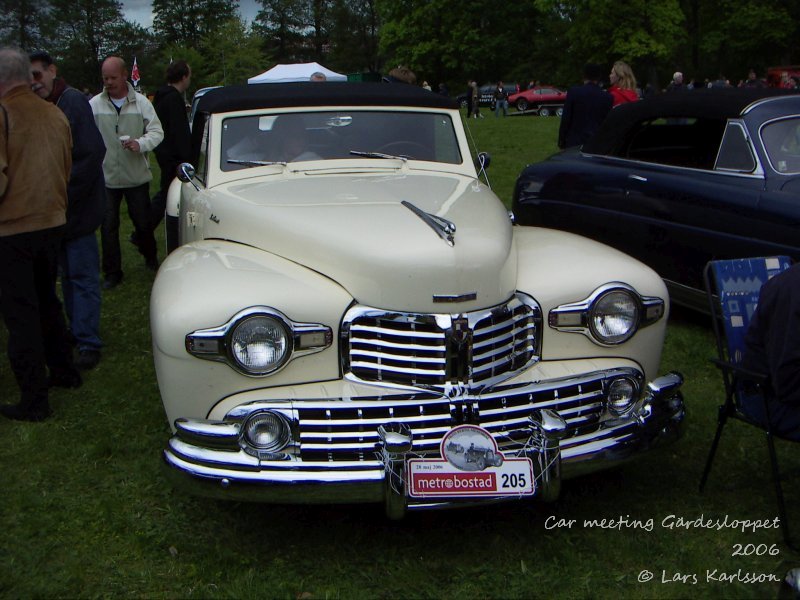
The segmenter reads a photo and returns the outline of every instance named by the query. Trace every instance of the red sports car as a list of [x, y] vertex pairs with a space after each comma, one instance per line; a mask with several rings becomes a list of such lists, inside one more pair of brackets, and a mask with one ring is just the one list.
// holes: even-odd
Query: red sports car
[[567, 93], [552, 86], [535, 86], [535, 87], [510, 95], [508, 99], [510, 105], [514, 105], [520, 111], [526, 111], [532, 109], [538, 109], [540, 116], [548, 116], [552, 114], [561, 115], [564, 102]]

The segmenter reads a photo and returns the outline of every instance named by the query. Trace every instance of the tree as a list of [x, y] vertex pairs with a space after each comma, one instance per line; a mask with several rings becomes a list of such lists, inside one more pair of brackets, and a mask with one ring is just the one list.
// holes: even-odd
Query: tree
[[303, 53], [303, 45], [305, 21], [305, 9], [304, 0], [258, 0], [261, 7], [253, 24], [253, 31], [263, 39], [263, 51], [278, 63], [298, 62]]
[[58, 46], [50, 49], [50, 53], [59, 63], [61, 72], [65, 74], [74, 85], [97, 90], [100, 86], [100, 68], [102, 60], [109, 55], [118, 53], [121, 46], [120, 41], [127, 35], [145, 35], [142, 33], [132, 34], [131, 31], [140, 31], [122, 18], [121, 5], [117, 0], [52, 0], [52, 21], [55, 25], [53, 39], [58, 40]]
[[[570, 52], [562, 52], [562, 56], [568, 58], [572, 81], [579, 80], [581, 64], [591, 62], [610, 65], [615, 60], [621, 59], [652, 74], [657, 67], [673, 63], [678, 48], [686, 44], [684, 24], [685, 17], [678, 0], [628, 0], [622, 4], [617, 0], [582, 0], [571, 2], [563, 2], [556, 0], [537, 0], [537, 5], [561, 34], [560, 47]], [[567, 75], [562, 68], [559, 77], [563, 80]]]
[[212, 33], [206, 36], [201, 47], [205, 67], [204, 82], [210, 85], [229, 85], [246, 83], [248, 78], [264, 71], [266, 62], [260, 48], [260, 39], [248, 31], [243, 21], [239, 18], [233, 18], [223, 23]]
[[192, 46], [199, 46], [207, 35], [215, 34], [228, 20], [238, 18], [238, 0], [153, 0], [153, 29], [159, 39], [166, 43], [174, 43]]
[[[422, 2], [411, 0], [377, 0], [378, 13], [381, 21], [380, 50], [386, 61], [393, 65], [403, 63], [415, 71], [419, 79], [437, 82], [462, 82], [469, 78], [485, 81], [495, 81], [505, 77], [515, 62], [530, 55], [532, 40], [538, 23], [539, 12], [534, 5], [523, 3], [509, 3], [501, 4], [488, 0], [433, 0]], [[520, 30], [526, 35], [516, 35]]]
[[336, 0], [331, 8], [330, 43], [330, 50], [328, 54], [328, 66], [337, 71], [352, 72], [356, 71], [377, 72], [381, 67], [378, 50], [379, 19], [375, 0]]
[[41, 48], [47, 46], [49, 41], [46, 34], [47, 25], [49, 21], [48, 15], [49, 11], [49, 3], [32, 0], [0, 0], [0, 44], [5, 45], [12, 45], [27, 49]]

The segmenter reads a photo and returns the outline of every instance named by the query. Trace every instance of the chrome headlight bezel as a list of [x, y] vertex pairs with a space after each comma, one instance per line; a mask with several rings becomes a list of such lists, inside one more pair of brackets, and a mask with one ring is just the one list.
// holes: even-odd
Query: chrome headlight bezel
[[[322, 351], [332, 345], [333, 335], [330, 327], [315, 323], [302, 323], [291, 320], [283, 313], [273, 308], [265, 306], [252, 306], [237, 313], [221, 326], [196, 330], [185, 336], [185, 347], [188, 353], [198, 358], [225, 363], [241, 374], [253, 377], [262, 377], [271, 375], [280, 371], [290, 362], [298, 357]], [[251, 368], [244, 364], [237, 358], [234, 345], [234, 337], [239, 328], [250, 323], [255, 319], [267, 319], [284, 332], [286, 341], [285, 351], [279, 360], [265, 368]]]
[[[665, 313], [665, 302], [662, 298], [641, 296], [631, 285], [620, 282], [612, 282], [599, 287], [583, 300], [561, 305], [552, 309], [548, 316], [548, 323], [550, 327], [559, 331], [571, 333], [581, 333], [600, 346], [609, 347], [620, 345], [631, 339], [639, 329], [651, 325], [663, 317]], [[603, 303], [616, 296], [623, 298], [627, 297], [634, 308], [629, 329], [623, 333], [609, 336], [600, 331], [596, 320], [603, 309]]]
[[[290, 424], [284, 415], [277, 411], [269, 410], [258, 410], [251, 413], [243, 422], [241, 428], [242, 443], [258, 452], [265, 452], [270, 453], [279, 452], [287, 447], [292, 442], [291, 428]], [[264, 423], [268, 423], [268, 427], [271, 425], [275, 427], [277, 431], [273, 440], [266, 443], [255, 440], [257, 433], [256, 428], [264, 425]]]

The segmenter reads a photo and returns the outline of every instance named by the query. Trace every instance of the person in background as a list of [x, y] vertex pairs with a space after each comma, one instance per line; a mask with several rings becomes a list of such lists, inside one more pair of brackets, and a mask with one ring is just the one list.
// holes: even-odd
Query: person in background
[[327, 76], [323, 73], [318, 71], [313, 73], [312, 74], [309, 80], [313, 82], [326, 82], [327, 80]]
[[612, 96], [601, 88], [599, 83], [602, 76], [602, 69], [596, 64], [587, 64], [584, 68], [584, 83], [578, 86], [574, 86], [569, 89], [566, 96], [559, 130], [558, 145], [561, 149], [581, 145], [595, 133], [612, 107]]
[[686, 87], [683, 82], [683, 72], [676, 71], [673, 75], [672, 81], [668, 85], [666, 89], [667, 92], [682, 91], [686, 90]]
[[754, 69], [750, 69], [746, 80], [740, 83], [739, 87], [750, 88], [761, 88], [765, 87], [764, 82], [758, 78]]
[[190, 131], [186, 110], [185, 93], [191, 83], [191, 68], [185, 60], [177, 60], [169, 64], [166, 70], [166, 78], [167, 84], [158, 89], [154, 97], [153, 105], [163, 130], [164, 139], [154, 150], [160, 169], [160, 191], [152, 198], [150, 218], [153, 232], [164, 217], [169, 187], [176, 176], [178, 167], [181, 163], [190, 161], [191, 151]]
[[154, 108], [145, 96], [137, 92], [127, 80], [129, 71], [121, 58], [111, 56], [102, 63], [103, 91], [89, 100], [96, 122], [105, 143], [106, 153], [103, 165], [107, 199], [106, 210], [101, 228], [102, 266], [105, 277], [102, 287], [108, 291], [122, 283], [123, 275], [119, 237], [119, 212], [123, 196], [126, 201], [130, 218], [134, 225], [138, 248], [145, 260], [146, 268], [155, 271], [158, 267], [157, 252], [150, 215], [149, 181], [153, 180], [146, 154], [156, 148], [163, 138], [163, 129]]
[[630, 66], [626, 63], [622, 61], [618, 61], [613, 64], [609, 77], [610, 85], [608, 92], [612, 95], [612, 106], [615, 107], [622, 104], [639, 100], [636, 84], [636, 79]]
[[27, 54], [16, 48], [1, 48], [0, 53], [0, 310], [8, 331], [8, 359], [20, 390], [20, 402], [0, 405], [0, 414], [12, 420], [41, 421], [50, 417], [49, 386], [78, 387], [83, 382], [73, 363], [72, 350], [61, 304], [56, 293], [58, 258], [66, 223], [67, 184], [72, 164], [72, 146], [69, 122], [61, 110], [37, 96], [31, 89], [31, 65]]
[[469, 118], [472, 116], [473, 108], [473, 82], [468, 79], [465, 99], [466, 101], [466, 117]]
[[404, 83], [412, 85], [416, 85], [417, 78], [414, 72], [408, 68], [402, 65], [390, 70], [387, 76], [383, 78], [383, 82], [394, 83]]
[[423, 81], [422, 88], [428, 91], [432, 91], [432, 89], [430, 85], [429, 85], [427, 81]]
[[83, 93], [67, 85], [65, 81], [57, 76], [57, 69], [48, 53], [41, 51], [30, 54], [33, 90], [38, 96], [59, 107], [68, 119], [72, 137], [72, 165], [67, 191], [68, 199], [66, 216], [67, 222], [59, 258], [63, 298], [71, 333], [76, 345], [75, 367], [82, 370], [93, 369], [100, 362], [102, 343], [99, 333], [101, 305], [100, 280], [100, 260], [96, 232], [101, 225], [105, 208], [105, 195], [102, 165], [105, 154], [105, 147], [87, 98]]
[[484, 118], [480, 111], [480, 94], [478, 86], [476, 81], [472, 81], [471, 84], [472, 111], [471, 115], [474, 118]]
[[498, 81], [497, 87], [496, 87], [494, 92], [495, 108], [495, 117], [497, 118], [501, 109], [505, 118], [508, 114], [508, 92], [505, 88], [502, 81]]

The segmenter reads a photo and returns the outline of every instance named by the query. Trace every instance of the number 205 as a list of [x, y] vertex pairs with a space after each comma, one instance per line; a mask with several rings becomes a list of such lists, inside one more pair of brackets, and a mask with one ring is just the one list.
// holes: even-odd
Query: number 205
[[501, 488], [523, 488], [527, 486], [527, 479], [525, 474], [505, 474], [505, 473], [501, 475]]

